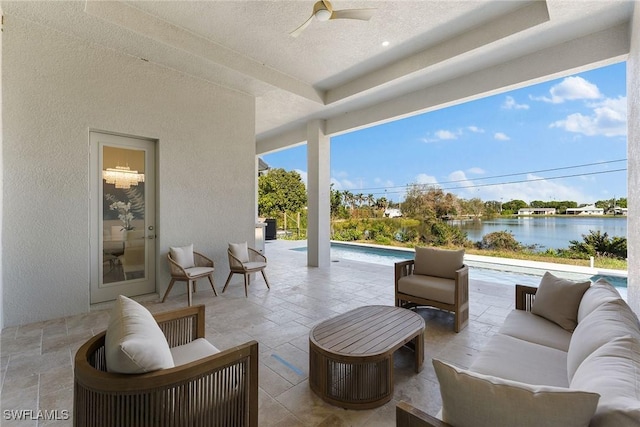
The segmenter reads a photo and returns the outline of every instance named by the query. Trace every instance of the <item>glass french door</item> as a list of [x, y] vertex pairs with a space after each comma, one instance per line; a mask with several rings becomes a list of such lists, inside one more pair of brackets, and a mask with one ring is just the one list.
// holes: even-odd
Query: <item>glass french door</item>
[[98, 132], [90, 132], [91, 154], [91, 303], [95, 303], [113, 300], [119, 295], [133, 296], [155, 292], [155, 182], [155, 141]]

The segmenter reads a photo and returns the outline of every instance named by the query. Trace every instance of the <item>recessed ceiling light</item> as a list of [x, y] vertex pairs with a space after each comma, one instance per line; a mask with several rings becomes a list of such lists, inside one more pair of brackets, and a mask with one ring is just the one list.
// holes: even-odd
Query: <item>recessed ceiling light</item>
[[382, 44], [383, 47], [386, 47], [390, 45], [390, 42], [388, 41], [383, 41]]

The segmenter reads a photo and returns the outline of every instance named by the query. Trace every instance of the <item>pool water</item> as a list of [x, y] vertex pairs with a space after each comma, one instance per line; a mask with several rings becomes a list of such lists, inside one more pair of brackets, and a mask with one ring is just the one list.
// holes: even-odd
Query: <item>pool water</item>
[[[546, 271], [532, 268], [525, 269], [509, 266], [509, 270], [505, 270], [507, 266], [498, 264], [492, 264], [473, 261], [467, 261], [470, 279], [510, 285], [519, 284], [536, 286], [540, 283], [541, 277]], [[397, 262], [414, 258], [414, 252], [400, 249], [391, 249], [362, 246], [356, 246], [337, 243], [331, 243], [331, 261], [337, 262], [342, 259], [392, 266]], [[616, 287], [622, 295], [626, 295], [627, 281], [625, 277], [620, 277], [582, 274], [570, 272], [556, 272], [552, 274], [571, 280], [595, 280], [603, 278]], [[307, 247], [299, 247], [291, 250], [306, 252]]]

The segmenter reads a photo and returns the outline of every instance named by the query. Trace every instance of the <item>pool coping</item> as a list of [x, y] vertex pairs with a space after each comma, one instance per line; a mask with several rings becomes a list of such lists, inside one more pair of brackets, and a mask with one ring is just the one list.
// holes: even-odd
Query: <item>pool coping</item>
[[[587, 267], [564, 264], [524, 260], [486, 256], [469, 254], [465, 254], [464, 259], [471, 262], [477, 262], [485, 264], [510, 266], [513, 267], [530, 268], [538, 270], [543, 270], [593, 275], [601, 275], [628, 278], [628, 271], [624, 270], [619, 270]], [[390, 250], [400, 252], [415, 253], [414, 248], [403, 248], [391, 246], [331, 240], [331, 244], [349, 246]]]

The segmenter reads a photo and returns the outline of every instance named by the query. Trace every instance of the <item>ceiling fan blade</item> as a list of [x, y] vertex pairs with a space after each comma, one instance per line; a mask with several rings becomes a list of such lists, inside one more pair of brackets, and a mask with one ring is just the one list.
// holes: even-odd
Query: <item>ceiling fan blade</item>
[[312, 21], [314, 17], [313, 13], [303, 24], [291, 32], [290, 31], [290, 35], [293, 37], [297, 37], [309, 26]]
[[370, 8], [368, 9], [352, 9], [338, 10], [334, 10], [330, 18], [331, 19], [353, 19], [369, 21], [375, 12], [375, 8]]

